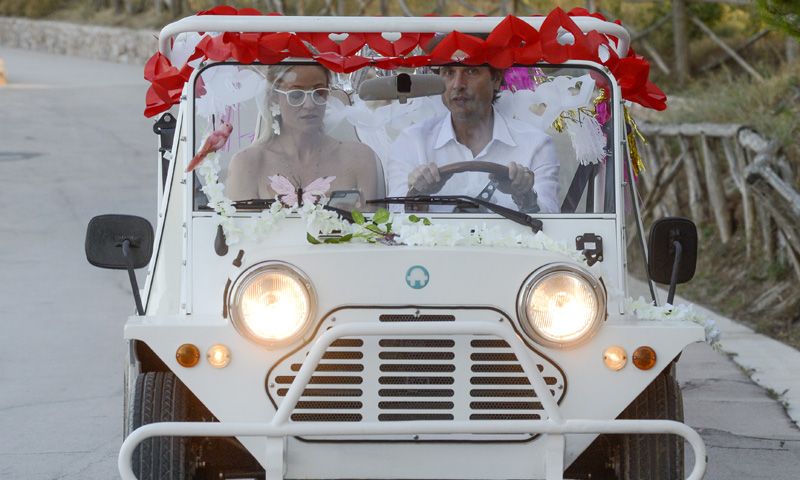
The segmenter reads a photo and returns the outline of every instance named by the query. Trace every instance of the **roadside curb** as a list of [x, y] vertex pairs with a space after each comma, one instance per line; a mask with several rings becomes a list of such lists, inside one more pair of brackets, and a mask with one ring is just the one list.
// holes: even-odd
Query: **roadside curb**
[[752, 379], [756, 384], [765, 389], [783, 406], [788, 416], [796, 426], [800, 426], [800, 365], [800, 351], [762, 334], [757, 333], [748, 327], [692, 302], [677, 296], [675, 303], [691, 304], [696, 311], [715, 321], [721, 333], [720, 343], [722, 351]]

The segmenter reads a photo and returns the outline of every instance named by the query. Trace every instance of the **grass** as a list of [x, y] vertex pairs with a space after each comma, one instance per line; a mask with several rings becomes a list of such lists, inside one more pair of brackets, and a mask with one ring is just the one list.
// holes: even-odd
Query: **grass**
[[695, 277], [688, 285], [678, 287], [678, 294], [750, 326], [754, 330], [800, 349], [800, 297], [797, 293], [797, 281], [791, 268], [774, 258], [768, 260], [760, 250], [754, 251], [752, 257], [748, 260], [742, 232], [736, 232], [727, 246], [721, 243], [713, 229], [700, 228], [697, 272]]

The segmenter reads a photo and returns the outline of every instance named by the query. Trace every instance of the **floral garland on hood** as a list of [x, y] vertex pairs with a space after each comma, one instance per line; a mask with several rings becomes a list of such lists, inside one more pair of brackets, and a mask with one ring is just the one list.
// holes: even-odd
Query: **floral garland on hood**
[[[539, 31], [518, 17], [508, 16], [497, 25], [485, 40], [456, 31], [449, 32], [428, 55], [412, 55], [416, 48], [428, 45], [434, 34], [404, 32], [394, 41], [387, 40], [381, 33], [341, 33], [341, 42], [334, 41], [329, 33], [279, 32], [225, 32], [221, 34], [204, 33], [199, 37], [194, 49], [182, 65], [173, 65], [170, 59], [157, 52], [146, 62], [144, 76], [151, 84], [146, 95], [145, 116], [150, 117], [167, 110], [179, 102], [183, 87], [196, 67], [203, 61], [225, 61], [232, 59], [244, 64], [276, 64], [289, 57], [313, 59], [334, 72], [349, 73], [367, 66], [388, 70], [412, 68], [457, 62], [469, 65], [486, 64], [502, 70], [516, 64], [531, 64], [542, 61], [556, 65], [571, 60], [588, 60], [606, 66], [618, 81], [623, 98], [649, 108], [660, 110], [666, 109], [666, 95], [649, 80], [650, 64], [630, 48], [625, 58], [618, 55], [614, 38], [595, 31], [584, 33], [570, 17], [589, 16], [605, 21], [605, 16], [577, 7], [567, 12], [557, 7], [546, 16]], [[196, 15], [263, 15], [258, 10], [251, 8], [238, 9], [228, 6], [219, 6]], [[367, 45], [383, 57], [365, 57], [357, 54]]]
[[705, 333], [705, 341], [716, 350], [720, 351], [721, 347], [720, 341], [721, 333], [715, 321], [695, 311], [692, 305], [674, 305], [668, 304], [657, 306], [646, 300], [642, 297], [636, 300], [629, 298], [626, 301], [626, 310], [630, 310], [635, 314], [637, 318], [644, 320], [666, 320], [685, 321], [692, 322], [704, 327]]

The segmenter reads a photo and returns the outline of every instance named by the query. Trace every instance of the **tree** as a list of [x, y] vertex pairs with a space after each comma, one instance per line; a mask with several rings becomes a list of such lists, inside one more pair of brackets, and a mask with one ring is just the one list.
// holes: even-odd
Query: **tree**
[[795, 38], [800, 40], [800, 3], [796, 0], [756, 0], [758, 11], [765, 22]]

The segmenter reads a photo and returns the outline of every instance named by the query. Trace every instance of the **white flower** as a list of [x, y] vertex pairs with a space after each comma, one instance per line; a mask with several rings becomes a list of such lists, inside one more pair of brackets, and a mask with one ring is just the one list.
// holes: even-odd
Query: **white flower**
[[629, 298], [625, 300], [626, 309], [633, 312], [637, 318], [644, 320], [668, 320], [690, 322], [695, 323], [703, 327], [705, 332], [706, 342], [715, 349], [720, 349], [720, 343], [719, 342], [721, 334], [713, 320], [695, 312], [692, 305], [674, 305], [667, 304], [660, 306], [656, 306], [642, 297], [636, 300]]

